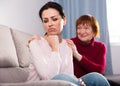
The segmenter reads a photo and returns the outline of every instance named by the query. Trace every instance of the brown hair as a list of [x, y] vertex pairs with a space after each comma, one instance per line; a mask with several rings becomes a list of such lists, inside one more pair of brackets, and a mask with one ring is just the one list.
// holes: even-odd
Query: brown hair
[[97, 20], [91, 15], [83, 15], [79, 17], [76, 21], [76, 29], [77, 31], [77, 26], [81, 24], [90, 24], [92, 28], [93, 32], [94, 32], [96, 37], [100, 37], [99, 26], [99, 24]]

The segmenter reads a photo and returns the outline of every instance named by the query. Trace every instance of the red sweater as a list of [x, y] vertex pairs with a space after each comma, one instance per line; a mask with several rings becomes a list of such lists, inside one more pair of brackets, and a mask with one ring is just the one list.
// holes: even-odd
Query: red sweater
[[96, 41], [93, 39], [92, 38], [91, 43], [87, 44], [86, 44], [81, 41], [76, 37], [77, 38], [72, 38], [72, 39], [76, 46], [78, 51], [82, 56], [83, 57], [81, 61], [77, 61], [74, 57], [73, 59], [74, 65], [74, 73], [78, 78], [88, 73], [93, 72], [97, 72], [103, 74], [106, 66], [106, 45], [102, 42]]

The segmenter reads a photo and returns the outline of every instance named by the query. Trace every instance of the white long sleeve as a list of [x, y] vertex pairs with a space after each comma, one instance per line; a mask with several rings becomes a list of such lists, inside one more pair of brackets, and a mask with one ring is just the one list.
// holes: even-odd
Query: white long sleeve
[[51, 48], [47, 42], [44, 38], [41, 38], [41, 40], [33, 40], [30, 44], [30, 51], [32, 55], [31, 59], [31, 63], [29, 67], [30, 71], [28, 79], [28, 81], [42, 80], [46, 80], [50, 79], [56, 75], [62, 72], [66, 73], [73, 74], [73, 64], [72, 51], [67, 45], [65, 40], [62, 41], [62, 43], [60, 43], [60, 51], [58, 52], [52, 52]]

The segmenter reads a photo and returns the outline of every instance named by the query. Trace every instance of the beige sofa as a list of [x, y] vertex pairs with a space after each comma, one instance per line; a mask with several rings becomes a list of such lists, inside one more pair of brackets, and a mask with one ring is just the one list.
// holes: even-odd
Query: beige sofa
[[57, 80], [50, 80], [46, 81], [46, 79], [44, 82], [44, 80], [36, 82], [26, 82], [26, 80], [28, 76], [28, 70], [29, 60], [30, 54], [28, 48], [26, 46], [27, 41], [31, 36], [32, 35], [16, 30], [11, 28], [3, 25], [0, 25], [0, 86], [75, 86], [75, 85], [69, 82]]

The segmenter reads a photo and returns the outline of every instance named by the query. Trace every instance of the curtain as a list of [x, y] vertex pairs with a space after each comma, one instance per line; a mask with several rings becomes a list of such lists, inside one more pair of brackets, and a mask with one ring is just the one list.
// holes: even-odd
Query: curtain
[[100, 25], [100, 38], [99, 40], [104, 42], [106, 44], [107, 48], [107, 66], [105, 72], [106, 75], [112, 75], [113, 73], [112, 68], [111, 53], [110, 45], [109, 40], [109, 35], [107, 23], [107, 19], [106, 6], [106, 0], [55, 0], [53, 1], [57, 2], [63, 6], [67, 20], [67, 25], [64, 27], [62, 36], [65, 38], [69, 38], [77, 36], [76, 35], [75, 22], [78, 17], [84, 14], [90, 14], [94, 16], [98, 21]]

